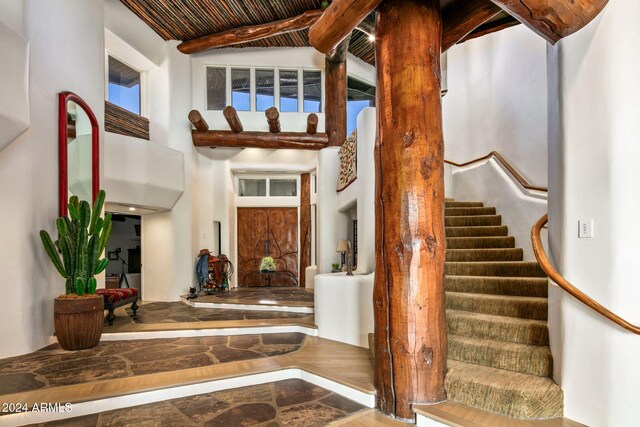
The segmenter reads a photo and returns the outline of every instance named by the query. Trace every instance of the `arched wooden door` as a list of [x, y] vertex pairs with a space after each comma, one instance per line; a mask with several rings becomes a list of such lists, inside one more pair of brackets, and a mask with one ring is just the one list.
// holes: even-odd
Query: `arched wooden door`
[[[259, 287], [263, 286], [282, 287], [289, 287], [298, 286], [298, 208], [237, 208], [238, 272], [238, 286], [243, 287]], [[268, 275], [261, 274], [259, 270], [262, 258], [268, 255], [274, 259], [276, 266], [276, 272]]]

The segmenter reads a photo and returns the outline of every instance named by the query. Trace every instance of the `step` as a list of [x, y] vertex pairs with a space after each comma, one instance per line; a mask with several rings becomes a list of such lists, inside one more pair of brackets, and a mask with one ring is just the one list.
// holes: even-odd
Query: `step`
[[450, 237], [446, 239], [447, 243], [447, 249], [457, 249], [502, 248], [515, 248], [515, 238], [512, 236], [498, 236], [496, 237], [490, 236], [488, 237]]
[[492, 236], [508, 236], [508, 226], [463, 226], [461, 227], [445, 227], [445, 233], [447, 237], [469, 237]]
[[484, 203], [483, 202], [471, 201], [445, 201], [445, 208], [462, 207], [483, 207]]
[[548, 346], [537, 346], [466, 337], [454, 335], [448, 335], [447, 340], [448, 359], [460, 361], [468, 363], [544, 377], [552, 377], [553, 359]]
[[495, 207], [445, 207], [445, 216], [451, 217], [456, 216], [486, 215], [495, 215], [496, 211]]
[[523, 250], [520, 248], [489, 248], [487, 249], [447, 249], [446, 254], [446, 260], [454, 262], [485, 261], [523, 261]]
[[445, 217], [445, 227], [473, 226], [497, 226], [501, 225], [502, 218], [501, 215], [473, 215], [471, 216], [465, 216]]
[[506, 261], [494, 261], [490, 262], [445, 262], [445, 275], [480, 276], [497, 276], [520, 277], [546, 277], [545, 273], [536, 262]]
[[521, 296], [540, 297], [548, 297], [548, 282], [547, 278], [526, 277], [503, 277], [481, 276], [454, 276], [450, 275], [445, 277], [445, 286], [447, 291], [456, 292], [465, 292], [481, 294]]
[[451, 334], [480, 339], [489, 339], [499, 341], [542, 346], [548, 345], [548, 329], [546, 321], [516, 318], [492, 315], [447, 309], [446, 312], [446, 318], [447, 332]]
[[517, 318], [539, 320], [547, 320], [548, 306], [548, 298], [495, 295], [491, 295], [474, 293], [452, 292], [448, 291], [446, 294], [446, 308], [456, 310]]
[[448, 370], [445, 381], [445, 388], [449, 400], [499, 414], [519, 418], [554, 418], [563, 416], [563, 393], [559, 386], [548, 378], [470, 364], [452, 360], [448, 360]]

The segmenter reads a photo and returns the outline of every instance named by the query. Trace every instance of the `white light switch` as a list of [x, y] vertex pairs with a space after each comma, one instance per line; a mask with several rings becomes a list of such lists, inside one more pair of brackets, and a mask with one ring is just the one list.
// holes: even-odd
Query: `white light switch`
[[589, 219], [591, 220], [580, 220], [578, 221], [579, 229], [578, 237], [581, 238], [593, 238], [593, 219]]

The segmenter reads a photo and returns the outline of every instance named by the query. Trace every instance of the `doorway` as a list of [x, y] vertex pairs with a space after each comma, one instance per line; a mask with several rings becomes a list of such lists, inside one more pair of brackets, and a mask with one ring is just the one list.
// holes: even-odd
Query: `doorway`
[[[298, 263], [298, 208], [292, 207], [280, 208], [237, 208], [238, 282], [239, 287], [295, 287], [299, 286]], [[265, 256], [273, 257], [277, 270], [273, 273], [260, 273], [260, 264]]]
[[106, 255], [109, 259], [109, 263], [106, 270], [106, 287], [109, 288], [129, 287], [138, 289], [139, 295], [141, 292], [141, 241], [141, 217], [135, 215], [123, 214], [112, 212], [112, 227], [111, 234], [106, 247]]

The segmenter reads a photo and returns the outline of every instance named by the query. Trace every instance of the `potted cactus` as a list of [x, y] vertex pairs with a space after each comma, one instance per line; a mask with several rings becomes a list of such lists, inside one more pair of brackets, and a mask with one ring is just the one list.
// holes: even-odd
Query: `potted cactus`
[[94, 276], [104, 271], [108, 264], [108, 259], [99, 257], [104, 251], [111, 229], [111, 215], [107, 214], [103, 219], [101, 215], [106, 193], [100, 189], [92, 209], [87, 201], [79, 201], [78, 197], [72, 196], [69, 200], [68, 207], [69, 215], [55, 220], [59, 238], [54, 242], [47, 231], [41, 229], [40, 236], [46, 252], [57, 270], [65, 279], [65, 293], [54, 300], [54, 319], [56, 336], [62, 348], [69, 350], [76, 350], [93, 347], [99, 342], [103, 330], [104, 305], [103, 298], [96, 294], [97, 281]]

